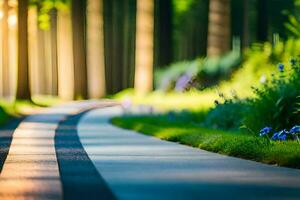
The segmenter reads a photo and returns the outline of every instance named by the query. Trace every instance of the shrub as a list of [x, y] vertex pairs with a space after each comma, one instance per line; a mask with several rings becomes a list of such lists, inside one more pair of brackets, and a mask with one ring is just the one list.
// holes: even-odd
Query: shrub
[[199, 88], [207, 87], [215, 84], [219, 82], [221, 78], [228, 77], [235, 68], [240, 65], [241, 61], [241, 57], [239, 52], [233, 51], [223, 56], [216, 58], [210, 58], [202, 59], [204, 58], [199, 58], [193, 61], [187, 61], [175, 63], [164, 69], [157, 70], [155, 73], [155, 88], [159, 90], [168, 91], [175, 90], [179, 91], [183, 91], [192, 87]]
[[245, 113], [244, 120], [245, 125], [253, 130], [253, 131], [258, 132], [262, 127], [269, 126], [273, 127], [275, 131], [276, 130], [289, 129], [296, 124], [300, 124], [300, 114], [299, 110], [300, 96], [300, 66], [299, 60], [293, 59], [291, 61], [291, 69], [285, 69], [284, 65], [282, 64], [279, 65], [278, 73], [274, 75], [271, 80], [266, 82], [262, 87], [258, 88], [254, 88], [255, 96], [254, 98], [248, 100], [247, 106], [249, 112]]
[[238, 130], [239, 128], [242, 124], [242, 119], [244, 115], [245, 109], [245, 104], [243, 100], [240, 100], [236, 97], [231, 99], [227, 99], [221, 95], [220, 96], [224, 99], [224, 103], [220, 104], [216, 99], [216, 107], [208, 112], [208, 113], [204, 120], [203, 125], [209, 127], [217, 129], [230, 130]]

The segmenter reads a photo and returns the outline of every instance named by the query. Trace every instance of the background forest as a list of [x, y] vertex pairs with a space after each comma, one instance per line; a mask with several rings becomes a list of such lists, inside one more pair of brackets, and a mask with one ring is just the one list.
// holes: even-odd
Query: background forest
[[0, 16], [1, 20], [0, 47], [0, 86], [3, 121], [8, 117], [8, 113], [15, 114], [19, 112], [20, 105], [43, 106], [63, 101], [74, 100], [109, 98], [118, 100], [129, 113], [132, 105], [139, 105], [141, 111], [148, 114], [142, 117], [127, 116], [114, 119], [113, 123], [122, 127], [139, 130], [144, 133], [222, 153], [265, 162], [294, 167], [299, 167], [300, 95], [299, 63], [300, 31], [299, 0], [293, 0], [72, 0], [2, 0]]

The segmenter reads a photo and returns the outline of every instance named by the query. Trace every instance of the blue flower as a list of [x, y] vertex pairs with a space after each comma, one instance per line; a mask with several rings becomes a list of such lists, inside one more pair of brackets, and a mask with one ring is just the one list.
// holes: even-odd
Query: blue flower
[[260, 134], [258, 135], [263, 136], [269, 133], [272, 129], [271, 127], [266, 127], [260, 130]]
[[273, 140], [286, 140], [287, 139], [287, 135], [289, 132], [284, 129], [285, 130], [282, 130], [278, 132], [274, 133], [274, 135], [270, 138]]
[[288, 132], [293, 135], [300, 132], [300, 126], [298, 125], [297, 125], [292, 128], [290, 128], [292, 129]]
[[276, 132], [276, 134], [275, 132], [271, 138], [273, 140], [277, 140], [278, 138], [278, 136], [279, 132]]
[[282, 72], [284, 71], [284, 64], [280, 63], [278, 66], [279, 71]]
[[277, 138], [280, 140], [286, 140], [287, 139], [287, 135], [282, 135]]

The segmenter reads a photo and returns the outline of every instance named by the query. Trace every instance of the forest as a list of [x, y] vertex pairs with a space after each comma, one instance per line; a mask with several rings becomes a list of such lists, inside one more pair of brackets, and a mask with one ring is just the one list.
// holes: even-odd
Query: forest
[[[125, 112], [124, 116], [111, 119], [112, 123], [123, 128], [133, 129], [146, 134], [219, 153], [277, 165], [299, 168], [300, 106], [300, 27], [300, 0], [72, 0], [2, 0], [0, 15], [1, 20], [0, 45], [0, 103], [3, 123], [9, 118], [28, 113], [24, 107], [36, 108], [74, 100], [101, 99], [110, 99], [123, 105]], [[137, 116], [130, 110], [136, 106], [143, 114]]]

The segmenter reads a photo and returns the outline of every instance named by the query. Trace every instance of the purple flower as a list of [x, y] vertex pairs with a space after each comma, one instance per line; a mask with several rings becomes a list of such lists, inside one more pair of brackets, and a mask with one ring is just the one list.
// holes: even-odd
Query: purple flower
[[175, 90], [180, 92], [184, 91], [187, 87], [191, 80], [191, 76], [186, 74], [185, 74], [181, 76], [180, 76], [176, 82], [175, 89]]
[[270, 131], [273, 129], [270, 127], [264, 127], [264, 128], [260, 130], [260, 134], [258, 135], [263, 136], [267, 134], [271, 132]]
[[280, 63], [278, 66], [279, 71], [282, 72], [284, 71], [284, 64]]
[[292, 127], [290, 131], [288, 132], [293, 135], [300, 132], [300, 126], [299, 125], [295, 125], [297, 126]]

